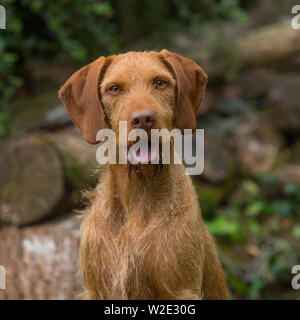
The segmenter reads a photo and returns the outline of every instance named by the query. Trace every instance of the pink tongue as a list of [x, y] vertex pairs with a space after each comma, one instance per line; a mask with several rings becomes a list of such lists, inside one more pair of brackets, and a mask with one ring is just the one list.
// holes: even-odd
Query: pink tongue
[[157, 155], [157, 151], [156, 148], [151, 148], [151, 146], [148, 146], [148, 150], [146, 150], [143, 148], [142, 148], [136, 151], [138, 152], [133, 152], [133, 156], [135, 160], [136, 161], [140, 163], [144, 163], [148, 162], [149, 163], [155, 159]]

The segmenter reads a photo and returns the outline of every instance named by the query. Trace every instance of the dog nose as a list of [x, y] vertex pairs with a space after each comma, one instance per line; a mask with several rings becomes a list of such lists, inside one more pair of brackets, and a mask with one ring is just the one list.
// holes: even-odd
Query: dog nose
[[146, 129], [151, 129], [154, 124], [155, 120], [155, 114], [153, 111], [149, 110], [144, 110], [140, 111], [136, 111], [132, 113], [129, 120], [133, 128], [142, 128], [148, 130]]

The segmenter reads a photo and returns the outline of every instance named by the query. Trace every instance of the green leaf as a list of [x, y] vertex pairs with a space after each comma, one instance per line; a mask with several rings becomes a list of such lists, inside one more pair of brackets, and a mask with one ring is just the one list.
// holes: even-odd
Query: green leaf
[[271, 206], [272, 208], [273, 213], [276, 213], [282, 216], [291, 216], [293, 213], [293, 206], [291, 202], [287, 200], [277, 200], [273, 201]]
[[269, 173], [262, 173], [261, 175], [260, 173], [259, 179], [258, 177], [260, 183], [263, 184], [271, 186], [276, 186], [276, 185], [278, 182], [278, 177]]
[[251, 299], [255, 299], [259, 298], [260, 292], [265, 286], [265, 284], [261, 278], [258, 278], [252, 282], [251, 287], [250, 285], [249, 295]]
[[250, 216], [256, 216], [261, 213], [263, 212], [263, 211], [266, 207], [266, 202], [262, 200], [256, 200], [251, 203], [251, 204], [246, 207], [246, 214]]
[[235, 290], [241, 294], [247, 294], [248, 290], [248, 288], [246, 284], [239, 280], [236, 276], [232, 275], [231, 274], [228, 278], [228, 280], [230, 287], [234, 288]]
[[94, 9], [97, 14], [109, 17], [112, 16], [113, 13], [112, 8], [109, 2], [101, 2], [103, 3], [96, 4], [94, 8]]
[[299, 238], [300, 238], [300, 224], [298, 224], [293, 227], [293, 231], [292, 232], [294, 237]]
[[260, 224], [253, 219], [251, 219], [247, 224], [248, 226], [248, 230], [249, 228], [250, 233], [255, 234], [259, 234], [259, 232], [260, 232], [262, 228], [261, 228]]
[[287, 196], [291, 196], [296, 195], [300, 193], [300, 189], [299, 188], [295, 183], [289, 182], [291, 183], [287, 183], [284, 188], [284, 192]]
[[239, 225], [237, 221], [235, 221], [229, 220], [222, 216], [221, 216], [219, 217], [218, 217], [212, 221], [207, 223], [207, 226], [210, 232], [215, 235], [231, 235], [236, 234], [239, 230]]
[[248, 192], [253, 195], [257, 195], [260, 189], [258, 185], [253, 181], [249, 180], [247, 180], [243, 182], [243, 186], [247, 192], [248, 190]]

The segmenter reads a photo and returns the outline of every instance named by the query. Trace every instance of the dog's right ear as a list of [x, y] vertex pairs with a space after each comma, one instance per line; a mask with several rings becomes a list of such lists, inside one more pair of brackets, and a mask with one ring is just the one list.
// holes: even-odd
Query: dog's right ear
[[89, 144], [97, 144], [96, 138], [97, 132], [101, 129], [105, 127], [105, 116], [100, 97], [100, 83], [104, 75], [105, 69], [107, 68], [110, 59], [103, 57], [101, 57], [74, 73], [64, 84], [59, 91], [59, 97], [65, 105], [68, 113], [73, 121], [79, 128], [84, 138]]

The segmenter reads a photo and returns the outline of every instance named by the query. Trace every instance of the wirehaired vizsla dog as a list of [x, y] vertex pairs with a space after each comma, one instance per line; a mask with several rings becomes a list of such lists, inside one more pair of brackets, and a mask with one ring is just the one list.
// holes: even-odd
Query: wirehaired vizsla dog
[[[216, 252], [214, 242], [203, 222], [197, 197], [190, 178], [186, 173], [183, 165], [172, 163], [168, 164], [108, 164], [100, 178], [100, 182], [90, 196], [90, 204], [81, 227], [80, 268], [84, 280], [85, 288], [83, 295], [84, 299], [228, 299], [228, 292], [223, 271]], [[195, 62], [166, 50], [160, 52], [133, 52], [107, 57], [101, 57], [73, 74], [61, 88], [59, 94], [71, 118], [79, 128], [85, 140], [92, 144], [97, 143], [96, 134], [101, 128], [112, 128], [118, 137], [119, 121], [127, 121], [128, 132], [134, 128], [153, 129], [196, 129], [196, 114], [204, 95], [208, 76]]]

